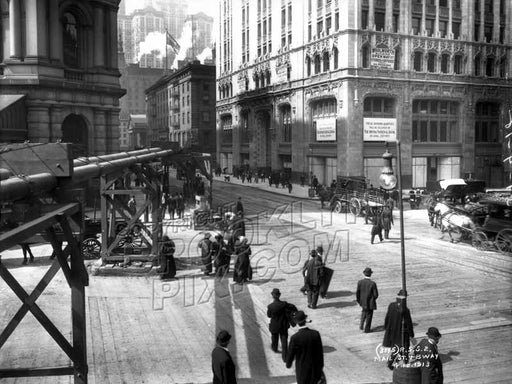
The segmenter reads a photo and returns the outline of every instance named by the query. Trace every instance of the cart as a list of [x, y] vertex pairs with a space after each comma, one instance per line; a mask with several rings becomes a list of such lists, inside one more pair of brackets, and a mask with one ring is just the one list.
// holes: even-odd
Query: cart
[[367, 186], [367, 179], [363, 177], [351, 177], [337, 176], [336, 189], [330, 201], [331, 210], [337, 213], [345, 213], [349, 212], [356, 216], [363, 215], [371, 215], [371, 210], [378, 208], [383, 207], [385, 202], [384, 194], [381, 190], [370, 187], [369, 189]]
[[472, 244], [475, 248], [483, 250], [495, 249], [504, 254], [508, 255], [512, 255], [512, 196], [487, 196], [480, 200], [479, 204], [486, 206], [486, 214], [481, 223], [474, 232], [472, 236]]
[[84, 231], [82, 243], [82, 252], [84, 259], [97, 259], [100, 257], [101, 249], [101, 244], [99, 240], [97, 235], [101, 233], [101, 222], [90, 218], [85, 216], [84, 225]]

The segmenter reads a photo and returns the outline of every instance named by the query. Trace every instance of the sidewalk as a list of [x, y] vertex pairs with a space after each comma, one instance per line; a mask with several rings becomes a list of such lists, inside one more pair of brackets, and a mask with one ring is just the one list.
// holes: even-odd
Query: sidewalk
[[[265, 181], [260, 181], [256, 184], [254, 181], [250, 183], [246, 181], [247, 182], [242, 183], [241, 179], [236, 178], [232, 175], [229, 175], [230, 179], [229, 183], [255, 188], [278, 194], [286, 195], [304, 199], [312, 199], [317, 200], [319, 199], [318, 195], [312, 198], [308, 195], [309, 186], [306, 185], [302, 187], [300, 184], [292, 184], [293, 186], [291, 193], [289, 193], [288, 188], [284, 188], [280, 187], [276, 188], [275, 185], [269, 186], [268, 179], [265, 179]], [[213, 178], [214, 182], [223, 182], [228, 183], [224, 178], [224, 174], [219, 177], [215, 176]]]

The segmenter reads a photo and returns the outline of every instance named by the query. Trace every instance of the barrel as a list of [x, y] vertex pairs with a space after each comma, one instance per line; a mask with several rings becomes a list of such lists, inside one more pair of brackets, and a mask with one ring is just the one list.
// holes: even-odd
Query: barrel
[[393, 384], [421, 384], [421, 376], [420, 363], [418, 362], [410, 363], [406, 363], [400, 362], [393, 370]]

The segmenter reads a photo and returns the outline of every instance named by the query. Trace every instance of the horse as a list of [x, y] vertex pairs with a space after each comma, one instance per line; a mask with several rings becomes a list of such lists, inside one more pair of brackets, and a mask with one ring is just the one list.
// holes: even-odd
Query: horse
[[450, 240], [453, 244], [454, 240], [451, 232], [461, 233], [461, 237], [466, 237], [468, 234], [476, 229], [476, 226], [472, 219], [468, 216], [457, 212], [452, 209], [444, 203], [438, 203], [435, 208], [435, 211], [440, 213], [439, 214], [441, 232], [447, 231], [450, 237]]
[[[434, 202], [430, 204], [433, 204], [432, 215], [432, 219], [434, 223], [434, 228], [440, 227], [441, 229], [441, 217], [450, 212], [453, 210], [450, 206], [443, 201], [438, 202]], [[430, 216], [430, 212], [429, 213], [429, 218]], [[430, 207], [429, 210], [430, 211]]]

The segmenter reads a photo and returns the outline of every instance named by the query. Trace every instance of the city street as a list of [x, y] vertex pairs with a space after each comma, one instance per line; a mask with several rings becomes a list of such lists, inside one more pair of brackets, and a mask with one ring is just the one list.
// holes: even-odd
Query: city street
[[[199, 232], [184, 228], [176, 229], [166, 224], [166, 231], [177, 243], [178, 279], [163, 282], [154, 274], [143, 276], [90, 276], [90, 283], [86, 290], [87, 298], [89, 383], [187, 383], [202, 384], [211, 383], [211, 353], [218, 329], [226, 329], [234, 336], [229, 348], [237, 366], [238, 382], [242, 384], [295, 384], [295, 371], [284, 366], [280, 355], [271, 351], [266, 308], [272, 300], [270, 293], [274, 287], [281, 290], [283, 299], [305, 310], [311, 322], [308, 326], [320, 331], [324, 347], [325, 371], [328, 383], [391, 383], [392, 376], [378, 350], [383, 337], [383, 323], [388, 304], [394, 301], [401, 284], [400, 244], [398, 210], [394, 210], [394, 223], [389, 240], [370, 244], [370, 224], [365, 224], [363, 218], [321, 210], [319, 201], [305, 198], [307, 189], [296, 185], [292, 194], [259, 184], [241, 185], [237, 180], [227, 183], [219, 179], [214, 182], [214, 207], [232, 205], [241, 195], [245, 210], [247, 235], [252, 248], [253, 281], [243, 286], [233, 284], [232, 279], [220, 280], [203, 276], [199, 268], [197, 243], [202, 237]], [[425, 209], [404, 211], [408, 301], [417, 341], [423, 337], [430, 326], [438, 327], [442, 335], [439, 348], [444, 366], [445, 383], [509, 383], [512, 373], [512, 259], [496, 252], [482, 252], [465, 243], [451, 243], [448, 235], [430, 227]], [[66, 357], [33, 317], [29, 313], [0, 351], [0, 367], [52, 366], [66, 364]], [[306, 298], [299, 290], [303, 283], [301, 269], [312, 248], [320, 245], [324, 248], [326, 264], [335, 271], [327, 299], [321, 299], [316, 310], [307, 308]], [[2, 261], [30, 294], [51, 263], [49, 245], [33, 246], [36, 262], [23, 267], [21, 249], [14, 249], [2, 254]], [[64, 275], [60, 272], [37, 301], [39, 306], [54, 321], [65, 336], [70, 336], [70, 293]], [[360, 309], [355, 300], [356, 285], [366, 266], [371, 267], [380, 292], [370, 334], [359, 332]], [[22, 304], [4, 283], [0, 280], [1, 323], [4, 328]], [[3, 379], [1, 383], [72, 383], [72, 377]]]

